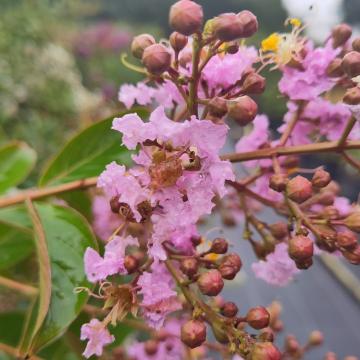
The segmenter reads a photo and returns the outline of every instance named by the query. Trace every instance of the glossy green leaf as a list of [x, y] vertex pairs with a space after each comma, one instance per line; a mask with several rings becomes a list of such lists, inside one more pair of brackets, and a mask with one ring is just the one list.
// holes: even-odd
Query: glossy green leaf
[[[35, 207], [44, 230], [51, 267], [51, 299], [48, 313], [42, 325], [39, 330], [32, 339], [31, 344], [27, 347], [33, 355], [46, 345], [62, 335], [66, 329], [70, 324], [78, 315], [87, 301], [88, 296], [85, 292], [75, 293], [74, 289], [78, 287], [91, 287], [86, 278], [83, 265], [83, 256], [87, 247], [97, 248], [96, 240], [85, 218], [73, 209], [66, 207], [42, 203], [36, 203]], [[34, 326], [30, 324], [28, 327], [30, 333]], [[30, 323], [34, 323], [34, 316], [30, 317]], [[25, 334], [24, 341], [26, 344], [26, 336], [31, 337], [31, 334]], [[33, 309], [38, 312], [38, 306]]]
[[0, 149], [0, 194], [6, 192], [10, 188], [14, 187], [21, 183], [28, 175], [32, 169], [35, 163], [36, 159], [36, 155], [35, 151], [26, 144], [22, 142], [14, 142], [3, 146]]
[[[71, 139], [54, 159], [50, 163], [43, 172], [39, 184], [40, 186], [61, 184], [81, 179], [98, 176], [102, 172], [106, 165], [112, 161], [117, 161], [123, 164], [128, 164], [130, 161], [130, 153], [125, 147], [121, 146], [121, 137], [118, 131], [111, 130], [113, 118], [112, 117], [91, 125]], [[143, 118], [146, 114], [146, 110], [138, 110], [137, 113]], [[124, 115], [124, 112], [118, 116]]]

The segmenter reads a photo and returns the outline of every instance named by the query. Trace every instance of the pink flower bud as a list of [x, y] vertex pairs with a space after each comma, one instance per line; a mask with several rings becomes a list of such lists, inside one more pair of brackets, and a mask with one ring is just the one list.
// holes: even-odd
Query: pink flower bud
[[322, 205], [326, 206], [333, 205], [335, 200], [335, 196], [332, 192], [328, 191], [321, 191], [318, 195], [317, 202]]
[[228, 115], [234, 120], [241, 126], [245, 126], [254, 120], [254, 119], [257, 114], [258, 107], [255, 101], [248, 96], [245, 95], [240, 97], [235, 100], [228, 101], [227, 105], [228, 109]]
[[325, 355], [324, 360], [336, 360], [338, 359], [335, 353], [331, 352], [327, 352]]
[[232, 253], [223, 257], [218, 269], [224, 279], [230, 280], [234, 279], [236, 275], [240, 270], [242, 266], [242, 263], [240, 258], [236, 253]]
[[258, 342], [260, 343], [255, 343], [251, 351], [250, 358], [248, 359], [255, 360], [281, 360], [281, 354], [279, 350], [270, 342]]
[[203, 21], [203, 11], [201, 6], [193, 1], [187, 0], [180, 0], [171, 6], [169, 16], [169, 22], [170, 26], [178, 32], [184, 35], [188, 36], [194, 33], [200, 29], [202, 25]]
[[221, 118], [226, 115], [227, 111], [227, 103], [225, 99], [221, 97], [213, 97], [208, 104], [209, 110], [209, 114]]
[[351, 78], [355, 77], [359, 75], [360, 75], [360, 52], [355, 51], [351, 51], [345, 55], [342, 61], [342, 68], [345, 73]]
[[209, 251], [212, 253], [219, 254], [224, 254], [227, 252], [228, 248], [228, 242], [223, 238], [218, 238], [214, 239], [211, 245], [211, 247]]
[[326, 71], [326, 74], [330, 77], [340, 77], [344, 75], [344, 72], [341, 65], [342, 65], [342, 59], [338, 58], [335, 58], [329, 65]]
[[351, 105], [356, 105], [360, 104], [360, 87], [359, 89], [358, 85], [347, 90], [343, 98], [343, 102], [346, 104]]
[[282, 174], [275, 174], [271, 176], [269, 182], [269, 187], [273, 190], [279, 192], [281, 192], [285, 190], [288, 179], [286, 175]]
[[360, 209], [357, 209], [354, 211], [349, 215], [345, 218], [344, 223], [349, 229], [358, 233], [360, 233]]
[[167, 48], [160, 44], [154, 44], [147, 47], [143, 52], [142, 61], [147, 70], [152, 74], [156, 75], [160, 75], [164, 72], [170, 67], [171, 63], [171, 55]]
[[247, 76], [246, 76], [245, 80], [242, 86], [242, 89], [243, 93], [250, 94], [260, 94], [264, 92], [265, 88], [265, 78], [258, 74], [254, 72], [252, 72]]
[[131, 255], [126, 255], [124, 259], [124, 266], [128, 273], [128, 274], [132, 274], [133, 273], [137, 270], [139, 266], [139, 262], [137, 258]]
[[352, 47], [354, 51], [356, 51], [360, 52], [360, 37], [358, 37], [354, 39], [352, 43]]
[[188, 38], [184, 35], [179, 33], [180, 32], [173, 32], [170, 36], [169, 38], [170, 44], [172, 47], [176, 52], [180, 52], [183, 48], [184, 49], [188, 42]]
[[341, 231], [337, 233], [337, 236], [336, 241], [339, 247], [343, 248], [347, 250], [353, 250], [357, 245], [357, 238], [356, 234], [350, 231], [346, 230], [345, 231]]
[[195, 258], [194, 258], [188, 257], [190, 258], [183, 259], [180, 264], [180, 268], [183, 273], [190, 277], [192, 277], [197, 274], [199, 266], [198, 260]]
[[236, 316], [237, 312], [238, 312], [238, 308], [236, 304], [232, 302], [225, 302], [222, 307], [221, 310], [222, 315], [230, 318]]
[[286, 186], [286, 192], [289, 198], [295, 202], [297, 203], [301, 203], [305, 201], [311, 197], [312, 195], [312, 185], [310, 181], [304, 177], [299, 175], [289, 180]]
[[292, 237], [289, 242], [289, 247], [288, 249], [289, 255], [292, 259], [297, 261], [306, 260], [312, 257], [313, 256], [314, 248], [313, 241], [309, 238], [303, 235], [298, 235], [293, 237]]
[[308, 341], [309, 345], [314, 346], [318, 346], [322, 344], [324, 340], [324, 337], [323, 335], [320, 331], [316, 330], [315, 330], [310, 333]]
[[313, 186], [318, 188], [322, 188], [328, 185], [331, 181], [331, 175], [326, 171], [321, 168], [316, 170], [312, 178], [311, 182]]
[[241, 37], [247, 38], [250, 37], [255, 34], [258, 30], [258, 24], [257, 17], [251, 12], [247, 10], [244, 10], [237, 14], [237, 15], [241, 22], [243, 26], [243, 33]]
[[143, 53], [146, 48], [156, 43], [154, 37], [148, 34], [142, 34], [135, 37], [134, 38], [131, 44], [131, 52], [133, 56], [139, 59], [142, 59]]
[[232, 41], [237, 39], [241, 37], [244, 31], [244, 27], [238, 16], [234, 13], [225, 13], [220, 15], [213, 19], [212, 23], [213, 29], [215, 35], [219, 40], [226, 41]]
[[295, 355], [300, 349], [300, 345], [297, 339], [292, 335], [287, 335], [285, 339], [285, 348], [286, 352], [290, 353]]
[[269, 227], [271, 233], [275, 238], [279, 240], [283, 239], [289, 234], [288, 225], [284, 222], [276, 222], [278, 223], [271, 224]]
[[335, 48], [344, 45], [351, 36], [352, 34], [352, 28], [347, 24], [343, 23], [338, 25], [334, 27], [332, 31], [333, 47]]
[[212, 269], [208, 271], [201, 274], [197, 282], [199, 288], [201, 292], [205, 295], [211, 296], [215, 296], [219, 294], [222, 290], [224, 286], [224, 283], [221, 274], [218, 270], [214, 269]]
[[250, 326], [255, 329], [259, 330], [264, 328], [268, 326], [270, 321], [270, 316], [269, 312], [263, 307], [259, 306], [250, 309], [246, 316], [246, 320], [249, 325]]
[[206, 328], [205, 323], [199, 320], [190, 320], [183, 324], [181, 328], [181, 339], [184, 344], [191, 348], [195, 348], [201, 345], [206, 339]]

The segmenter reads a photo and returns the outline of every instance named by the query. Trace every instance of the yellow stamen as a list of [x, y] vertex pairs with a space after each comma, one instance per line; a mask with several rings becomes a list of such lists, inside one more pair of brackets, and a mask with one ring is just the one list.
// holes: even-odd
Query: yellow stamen
[[269, 51], [277, 51], [280, 43], [281, 37], [278, 33], [273, 33], [261, 42], [261, 47], [262, 51], [266, 52]]
[[301, 20], [297, 18], [290, 18], [289, 21], [290, 24], [295, 27], [300, 27], [301, 25]]

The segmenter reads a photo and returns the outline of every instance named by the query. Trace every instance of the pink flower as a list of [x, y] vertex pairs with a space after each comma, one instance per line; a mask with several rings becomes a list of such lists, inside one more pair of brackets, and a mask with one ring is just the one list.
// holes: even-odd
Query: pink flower
[[259, 262], [252, 264], [252, 268], [256, 276], [270, 284], [278, 286], [284, 286], [288, 284], [299, 271], [296, 266], [293, 260], [289, 258], [288, 251], [288, 245], [284, 243], [280, 243], [275, 247], [275, 251], [267, 256], [265, 261], [260, 260]]
[[304, 69], [302, 70], [287, 66], [283, 67], [283, 76], [279, 83], [279, 88], [281, 92], [292, 100], [312, 100], [324, 92], [331, 89], [335, 85], [335, 81], [327, 76], [326, 71], [331, 61], [337, 56], [340, 51], [340, 48], [334, 49], [329, 41], [324, 48], [314, 48], [308, 47], [308, 53], [302, 63]]
[[129, 109], [136, 103], [140, 105], [146, 105], [151, 104], [152, 100], [153, 92], [153, 88], [148, 86], [141, 82], [140, 81], [137, 85], [125, 84], [121, 86], [119, 92], [118, 97], [121, 102], [125, 104], [126, 108]]
[[143, 297], [141, 305], [145, 319], [150, 326], [156, 328], [160, 328], [163, 324], [165, 319], [168, 314], [182, 308], [177, 296], [177, 292], [173, 290], [174, 286], [173, 280], [163, 264], [158, 263], [154, 263], [151, 269], [153, 272], [144, 272], [140, 277], [137, 283], [141, 288], [139, 292]]
[[100, 321], [96, 319], [92, 319], [89, 323], [82, 325], [81, 330], [81, 340], [89, 339], [85, 350], [83, 354], [87, 359], [93, 355], [101, 356], [103, 351], [103, 347], [111, 343], [115, 340], [114, 336], [110, 334], [108, 330]]
[[98, 252], [91, 248], [87, 248], [84, 257], [85, 271], [89, 281], [91, 282], [95, 282], [106, 279], [108, 276], [116, 274], [126, 274], [127, 272], [124, 266], [125, 253], [127, 246], [138, 246], [138, 241], [130, 235], [124, 238], [117, 236], [105, 246], [105, 253], [103, 258], [98, 253]]

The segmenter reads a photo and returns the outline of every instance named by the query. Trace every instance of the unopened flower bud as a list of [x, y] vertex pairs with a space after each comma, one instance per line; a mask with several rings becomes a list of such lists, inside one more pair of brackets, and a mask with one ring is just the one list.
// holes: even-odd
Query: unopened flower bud
[[268, 326], [270, 321], [270, 315], [268, 311], [263, 307], [259, 306], [250, 309], [246, 316], [246, 320], [249, 325], [250, 326], [255, 329], [259, 330], [264, 328]]
[[323, 192], [319, 193], [317, 200], [318, 203], [325, 206], [333, 205], [333, 204], [335, 200], [335, 196], [332, 192], [328, 191], [321, 191]]
[[110, 207], [112, 212], [116, 214], [120, 214], [119, 213], [121, 206], [121, 205], [119, 201], [119, 196], [115, 196], [110, 199]]
[[357, 238], [356, 234], [350, 231], [346, 230], [345, 231], [341, 231], [337, 233], [337, 236], [336, 241], [339, 247], [343, 248], [347, 250], [351, 250], [355, 248], [357, 244]]
[[176, 52], [180, 52], [183, 48], [184, 49], [188, 42], [188, 40], [187, 36], [184, 35], [179, 33], [180, 32], [173, 32], [170, 36], [169, 38], [170, 44], [172, 47]]
[[360, 52], [360, 37], [358, 37], [354, 39], [352, 43], [352, 47], [354, 51], [356, 51]]
[[355, 356], [347, 356], [343, 359], [346, 360], [359, 360], [359, 358]]
[[360, 87], [359, 89], [358, 85], [347, 90], [343, 98], [343, 102], [346, 104], [351, 105], [356, 105], [360, 104]]
[[191, 63], [192, 59], [192, 53], [184, 50], [185, 51], [182, 51], [179, 59], [179, 63], [183, 68], [187, 68], [187, 66]]
[[151, 340], [147, 340], [144, 345], [144, 349], [147, 355], [151, 356], [156, 354], [158, 350], [158, 342], [156, 340], [150, 339]]
[[342, 59], [339, 58], [335, 58], [329, 65], [326, 71], [326, 74], [330, 77], [334, 77], [334, 78], [343, 76], [344, 74], [344, 72], [341, 65], [342, 65]]
[[228, 242], [223, 238], [218, 238], [214, 239], [211, 245], [209, 252], [217, 254], [224, 254], [227, 252], [228, 248]]
[[257, 17], [251, 12], [247, 10], [243, 10], [237, 14], [238, 17], [243, 26], [243, 33], [241, 37], [245, 38], [250, 37], [255, 34], [258, 30], [258, 24]]
[[335, 353], [331, 352], [329, 352], [325, 354], [324, 360], [336, 360], [338, 359]]
[[324, 340], [324, 336], [323, 335], [320, 331], [316, 330], [315, 330], [310, 333], [308, 340], [309, 345], [314, 346], [318, 346], [322, 344]]
[[219, 40], [224, 41], [232, 41], [242, 37], [244, 32], [244, 28], [243, 24], [238, 16], [234, 13], [223, 13], [218, 16], [212, 20], [212, 25], [213, 31], [215, 35]]
[[312, 257], [313, 256], [314, 248], [313, 241], [309, 238], [305, 236], [301, 235], [297, 235], [297, 236], [292, 237], [289, 242], [289, 246], [288, 249], [289, 255], [292, 259], [297, 261], [306, 260]]
[[227, 105], [228, 109], [228, 115], [234, 120], [241, 126], [245, 126], [254, 120], [255, 116], [257, 115], [258, 107], [256, 103], [253, 99], [246, 95], [240, 97], [235, 100], [228, 101]]
[[269, 327], [262, 329], [259, 335], [258, 334], [258, 339], [264, 342], [273, 342], [274, 340], [274, 331]]
[[240, 258], [236, 253], [232, 253], [225, 256], [224, 256], [218, 269], [224, 279], [230, 280], [234, 279], [236, 275], [240, 270], [242, 266], [242, 263]]
[[285, 351], [291, 354], [295, 354], [299, 351], [300, 347], [300, 345], [297, 339], [292, 335], [288, 335], [285, 339]]
[[272, 325], [273, 330], [277, 332], [279, 332], [283, 330], [284, 328], [284, 323], [279, 319], [277, 319]]
[[284, 222], [277, 222], [275, 223], [270, 225], [269, 228], [272, 235], [278, 240], [280, 240], [284, 238], [289, 234], [288, 225]]
[[332, 31], [333, 47], [335, 48], [343, 45], [348, 41], [352, 34], [352, 29], [348, 24], [344, 23], [338, 25], [334, 27]]
[[206, 326], [203, 321], [197, 320], [190, 320], [183, 324], [181, 328], [181, 339], [184, 344], [191, 348], [195, 348], [201, 345], [206, 339]]
[[342, 61], [342, 68], [345, 73], [351, 78], [353, 78], [359, 75], [360, 75], [360, 52], [355, 51], [351, 51], [345, 55]]
[[178, 32], [184, 35], [188, 36], [194, 33], [200, 29], [202, 25], [203, 21], [203, 11], [201, 6], [193, 1], [189, 0], [180, 0], [171, 6], [169, 16], [169, 22], [170, 26]]
[[160, 75], [164, 72], [170, 67], [171, 61], [171, 55], [167, 48], [160, 44], [154, 44], [147, 47], [143, 52], [142, 61], [147, 70], [152, 74], [156, 75]]
[[199, 266], [198, 260], [196, 258], [188, 257], [190, 258], [183, 259], [180, 264], [180, 268], [183, 273], [190, 277], [192, 277], [197, 273]]
[[358, 233], [360, 233], [360, 208], [358, 208], [345, 218], [344, 223], [349, 229]]
[[208, 271], [201, 274], [197, 282], [199, 288], [201, 292], [205, 295], [211, 296], [215, 296], [219, 294], [222, 290], [224, 286], [224, 282], [222, 278], [221, 274], [218, 270], [214, 269], [212, 269]]
[[273, 174], [270, 178], [269, 183], [269, 187], [273, 190], [279, 192], [281, 192], [285, 190], [288, 179], [286, 175], [284, 174]]
[[229, 318], [236, 316], [237, 312], [238, 312], [238, 308], [236, 304], [232, 302], [225, 302], [221, 309], [221, 313], [226, 317], [230, 317]]
[[215, 97], [209, 101], [208, 106], [209, 110], [209, 114], [213, 115], [220, 118], [226, 115], [227, 111], [227, 103], [225, 99], [220, 97]]
[[259, 343], [255, 343], [251, 351], [249, 359], [252, 360], [280, 360], [281, 358], [281, 354], [280, 352], [272, 342], [257, 342]]
[[242, 84], [242, 89], [243, 93], [250, 94], [260, 94], [264, 92], [265, 88], [265, 82], [266, 84], [265, 78], [258, 74], [254, 72], [251, 72], [245, 79], [243, 85]]
[[139, 265], [139, 260], [135, 257], [131, 255], [126, 255], [124, 259], [124, 266], [128, 273], [129, 274], [130, 274], [134, 273], [137, 269]]
[[313, 186], [318, 188], [322, 188], [328, 185], [331, 181], [331, 176], [328, 172], [321, 168], [316, 170], [312, 178], [311, 182]]
[[133, 56], [139, 59], [142, 59], [143, 53], [146, 48], [156, 43], [154, 37], [149, 34], [142, 34], [135, 37], [134, 38], [131, 44], [131, 52]]
[[342, 255], [352, 264], [355, 265], [359, 265], [360, 263], [360, 245], [357, 245], [355, 248], [350, 251], [342, 251]]
[[312, 196], [312, 185], [310, 181], [304, 177], [299, 175], [289, 180], [286, 186], [286, 192], [289, 198], [295, 202], [300, 204], [308, 199]]

